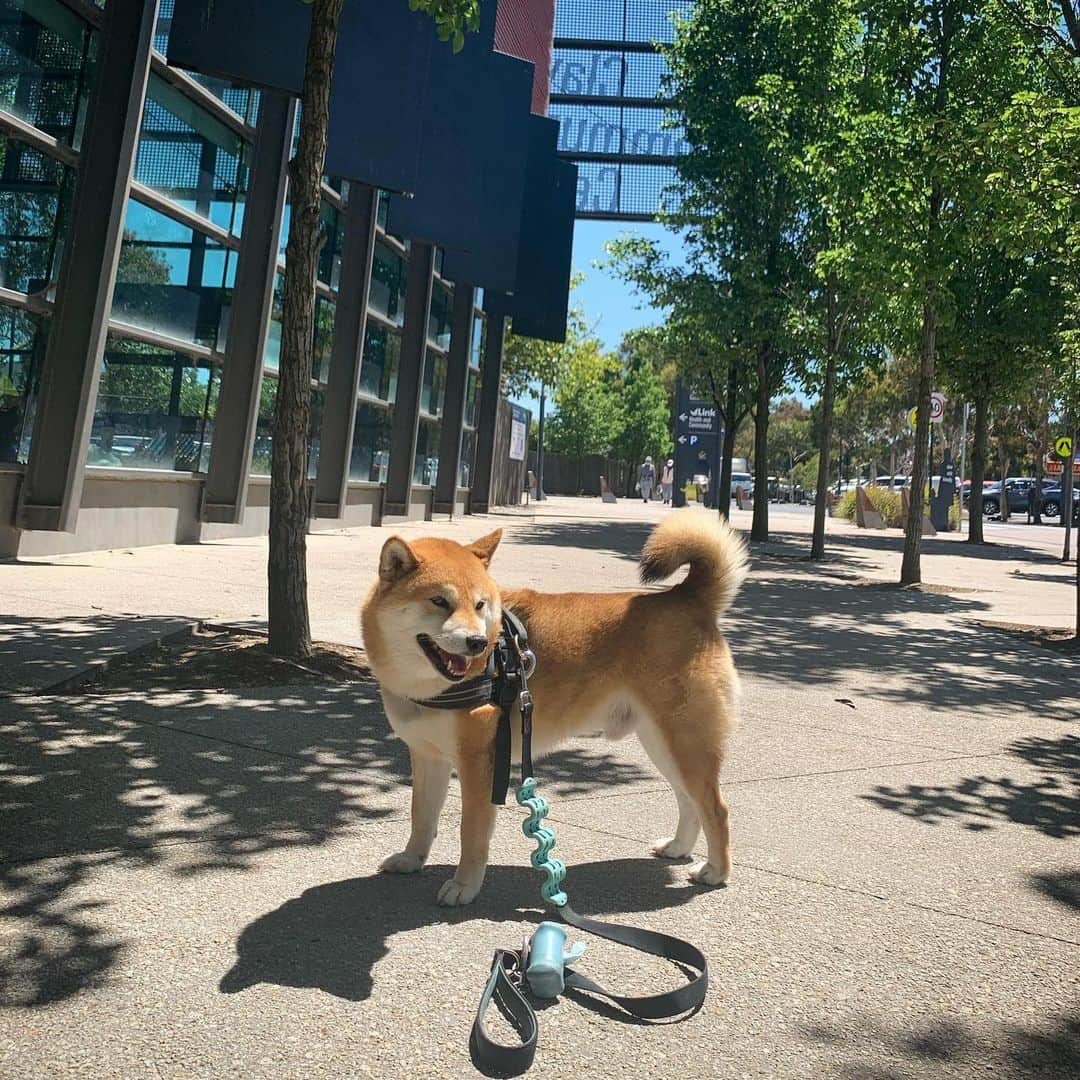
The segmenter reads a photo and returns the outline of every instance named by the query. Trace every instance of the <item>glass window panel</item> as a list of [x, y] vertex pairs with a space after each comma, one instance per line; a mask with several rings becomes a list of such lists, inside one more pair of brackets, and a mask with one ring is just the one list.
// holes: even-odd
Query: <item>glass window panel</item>
[[[313, 367], [313, 379], [324, 383], [328, 377], [332, 348], [336, 305], [325, 297], [316, 296]], [[284, 291], [284, 275], [280, 273], [276, 277], [268, 332], [263, 357], [263, 367], [277, 372], [280, 361]]]
[[[320, 254], [317, 272], [319, 280], [335, 289], [339, 287], [341, 252], [344, 240], [344, 216], [331, 204], [323, 201], [320, 215], [320, 227], [325, 238]], [[291, 196], [287, 189], [279, 246], [279, 261], [285, 261], [291, 217]]]
[[266, 343], [263, 356], [263, 366], [274, 371], [278, 369], [280, 357], [284, 287], [284, 276], [279, 272], [275, 277], [275, 281], [270, 318]]
[[374, 248], [369, 296], [369, 306], [375, 311], [399, 325], [403, 324], [406, 286], [406, 261], [382, 241], [377, 240]]
[[316, 296], [314, 339], [313, 372], [312, 376], [316, 381], [325, 383], [328, 379], [332, 351], [333, 335], [336, 312], [336, 303], [324, 297]]
[[446, 385], [447, 361], [445, 356], [428, 349], [426, 353], [421, 394], [421, 411], [436, 417], [441, 416], [444, 404]]
[[366, 402], [359, 402], [356, 408], [353, 443], [350, 464], [349, 478], [354, 481], [385, 482], [389, 461], [390, 435], [393, 410]]
[[0, 0], [0, 108], [9, 111], [66, 144], [78, 146], [92, 74], [91, 69], [95, 34], [71, 9], [55, 0]]
[[378, 193], [376, 209], [376, 222], [378, 227], [385, 231], [387, 223], [389, 192], [381, 189]]
[[159, 76], [150, 74], [135, 167], [135, 179], [190, 210], [237, 234], [241, 230], [244, 200], [248, 184], [248, 146], [237, 134]]
[[464, 488], [471, 487], [472, 470], [475, 458], [476, 440], [476, 435], [474, 431], [465, 430], [462, 434], [461, 452], [459, 470], [458, 486]]
[[400, 333], [369, 317], [366, 324], [363, 356], [360, 377], [359, 389], [363, 393], [392, 403], [395, 399], [400, 359], [401, 341]]
[[486, 340], [486, 320], [479, 313], [474, 316], [472, 339], [470, 345], [470, 365], [478, 369], [482, 367], [483, 351]]
[[450, 344], [452, 321], [452, 295], [449, 289], [438, 282], [434, 282], [432, 290], [432, 296], [428, 324], [428, 339], [441, 349], [448, 349]]
[[308, 448], [308, 478], [314, 480], [317, 472], [321, 442], [321, 432], [322, 420], [325, 402], [325, 392], [321, 390], [312, 390], [310, 409]]
[[[255, 475], [270, 475], [271, 467], [274, 413], [278, 388], [277, 377], [265, 372], [262, 377], [252, 459], [251, 473]], [[325, 397], [322, 390], [313, 390], [309, 418], [308, 455], [308, 479], [314, 479], [317, 468], [320, 446], [320, 435]]]
[[74, 172], [19, 141], [0, 136], [0, 286], [16, 291], [32, 293], [44, 291], [57, 280], [74, 181]]
[[225, 347], [236, 254], [227, 253], [211, 239], [139, 203], [129, 199], [112, 308], [113, 319], [219, 350]]
[[341, 254], [344, 238], [344, 215], [329, 203], [324, 201], [321, 210], [320, 223], [325, 239], [320, 255], [318, 269], [318, 279], [336, 290], [339, 286], [340, 276]]
[[439, 446], [441, 434], [441, 423], [435, 421], [421, 420], [418, 426], [416, 451], [414, 459], [413, 476], [413, 484], [421, 486], [434, 486], [437, 477], [439, 456]]
[[479, 401], [481, 381], [480, 372], [470, 369], [468, 373], [465, 408], [465, 415], [464, 422], [466, 426], [476, 428], [478, 421]]
[[251, 473], [258, 475], [269, 475], [271, 463], [273, 417], [276, 403], [277, 389], [277, 379], [264, 373], [260, 387], [260, 396], [252, 458]]
[[109, 335], [98, 390], [87, 461], [92, 466], [196, 471], [207, 456], [208, 420], [216, 409], [217, 370], [207, 363], [174, 351]]
[[0, 463], [26, 462], [30, 444], [33, 414], [33, 400], [47, 341], [49, 324], [47, 320], [14, 308], [0, 305]]

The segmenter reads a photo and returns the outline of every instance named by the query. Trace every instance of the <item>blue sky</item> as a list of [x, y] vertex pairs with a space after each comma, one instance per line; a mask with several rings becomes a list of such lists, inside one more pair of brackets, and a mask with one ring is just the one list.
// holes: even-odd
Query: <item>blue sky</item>
[[663, 313], [649, 304], [647, 300], [616, 278], [610, 270], [595, 268], [594, 263], [605, 260], [604, 242], [625, 233], [633, 232], [658, 241], [663, 249], [671, 254], [675, 261], [681, 261], [681, 243], [678, 237], [667, 229], [653, 223], [627, 223], [603, 221], [578, 221], [575, 225], [572, 266], [574, 271], [584, 273], [587, 281], [573, 294], [575, 301], [583, 304], [590, 324], [607, 349], [615, 350], [624, 332], [637, 327], [658, 324], [663, 321]]
[[[579, 221], [575, 224], [572, 260], [573, 271], [584, 273], [586, 280], [573, 294], [572, 302], [583, 305], [589, 322], [607, 350], [616, 350], [623, 334], [630, 329], [663, 322], [663, 313], [630, 287], [617, 279], [611, 271], [597, 268], [594, 263], [606, 260], [604, 242], [625, 233], [635, 233], [655, 240], [677, 261], [681, 261], [681, 242], [671, 231], [652, 223], [626, 223], [614, 221]], [[537, 402], [533, 397], [516, 401], [537, 415]]]

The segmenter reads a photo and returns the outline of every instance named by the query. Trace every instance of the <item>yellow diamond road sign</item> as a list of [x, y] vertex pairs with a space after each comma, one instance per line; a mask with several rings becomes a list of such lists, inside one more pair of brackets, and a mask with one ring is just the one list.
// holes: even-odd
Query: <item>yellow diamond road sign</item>
[[1055, 441], [1055, 451], [1060, 459], [1071, 459], [1073, 451], [1073, 442], [1070, 436], [1065, 435], [1058, 437]]

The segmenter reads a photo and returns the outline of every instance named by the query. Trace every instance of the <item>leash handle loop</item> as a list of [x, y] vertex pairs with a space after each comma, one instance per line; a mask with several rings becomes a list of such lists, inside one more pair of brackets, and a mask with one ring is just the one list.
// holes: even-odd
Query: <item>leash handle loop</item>
[[[538, 1027], [534, 1010], [519, 988], [524, 971], [524, 959], [521, 953], [510, 950], [497, 950], [494, 955], [491, 972], [479, 1004], [470, 1035], [470, 1055], [478, 1068], [508, 1076], [516, 1076], [528, 1070], [533, 1062], [537, 1045]], [[494, 1041], [486, 1032], [484, 1020], [492, 1000], [518, 1033], [522, 1041], [516, 1045], [508, 1045]]]

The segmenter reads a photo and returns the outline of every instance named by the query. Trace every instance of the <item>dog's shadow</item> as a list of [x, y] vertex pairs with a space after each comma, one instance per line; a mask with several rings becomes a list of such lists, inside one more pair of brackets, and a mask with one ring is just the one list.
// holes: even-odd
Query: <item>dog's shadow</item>
[[[239, 934], [236, 963], [219, 982], [221, 992], [236, 993], [261, 983], [319, 990], [350, 1001], [366, 1000], [372, 992], [372, 968], [389, 951], [389, 940], [397, 934], [438, 924], [452, 927], [475, 919], [516, 924], [499, 943], [508, 947], [520, 945], [524, 922], [537, 924], [542, 917], [538, 895], [539, 875], [528, 867], [490, 867], [485, 885], [475, 903], [463, 908], [440, 908], [434, 902], [439, 883], [453, 875], [452, 866], [431, 866], [419, 875], [378, 874], [316, 886], [253, 921]], [[654, 859], [615, 859], [572, 867], [565, 884], [580, 913], [603, 918], [616, 912], [615, 921], [624, 921], [629, 913], [679, 906], [704, 893], [701, 887], [688, 883], [670, 863]], [[537, 896], [535, 907], [528, 901]]]

